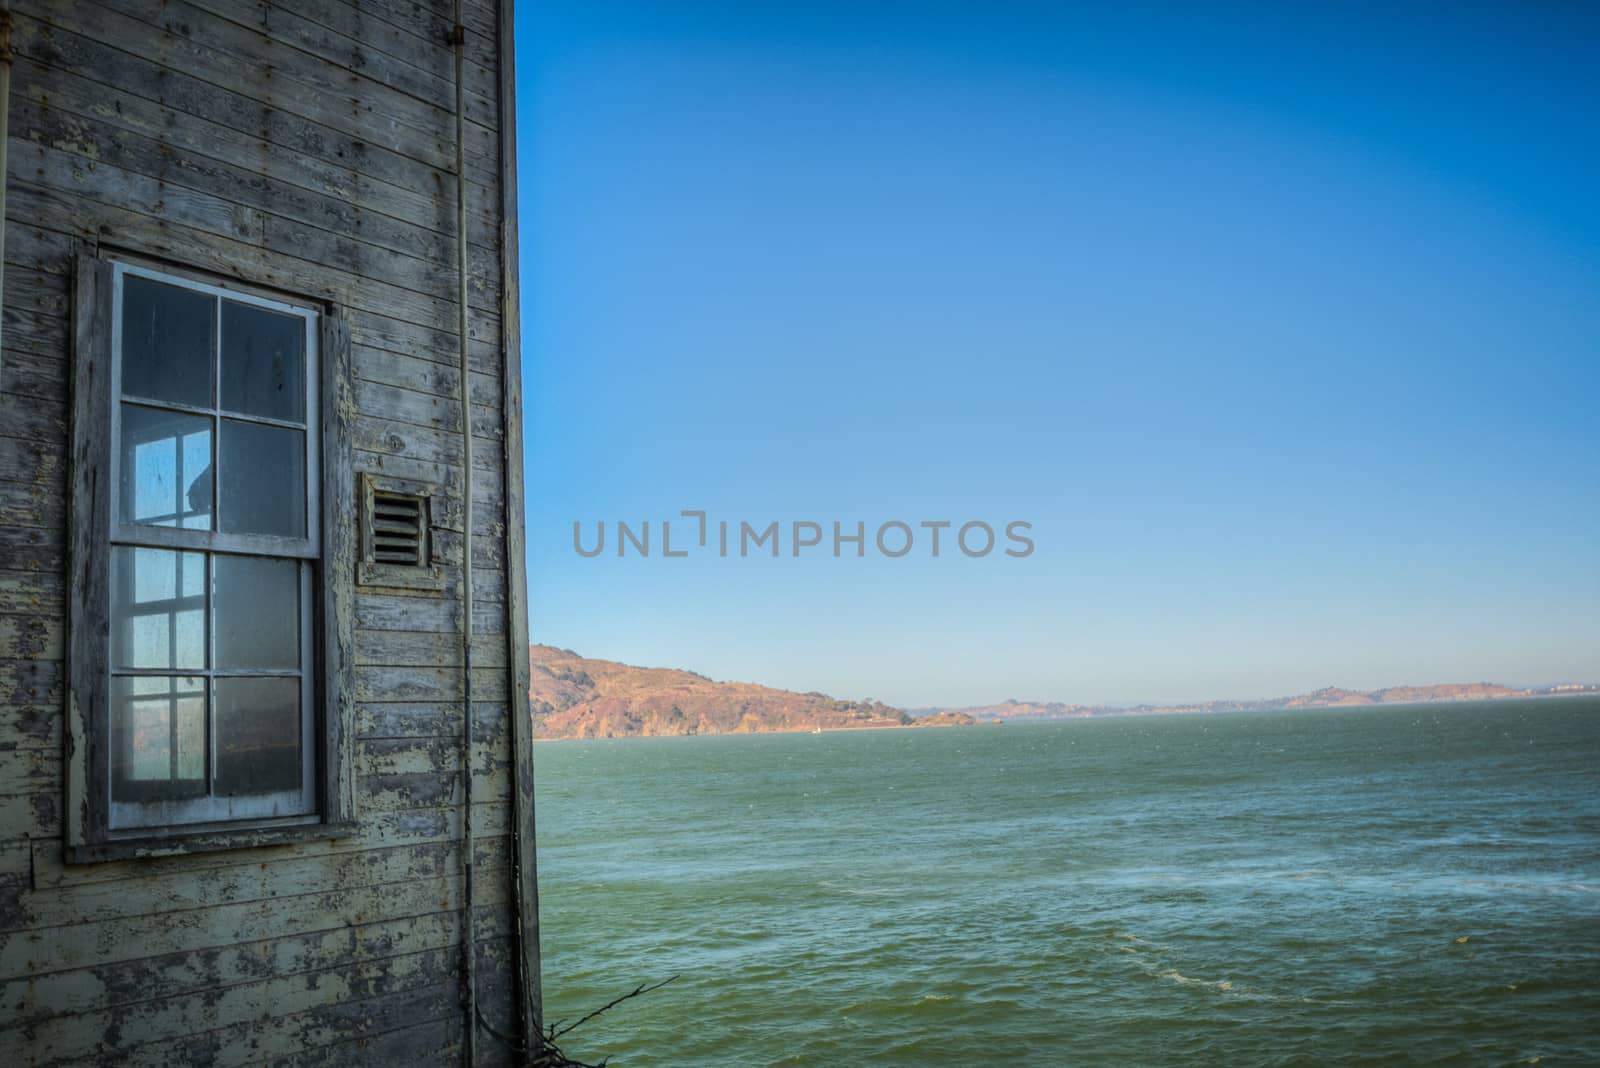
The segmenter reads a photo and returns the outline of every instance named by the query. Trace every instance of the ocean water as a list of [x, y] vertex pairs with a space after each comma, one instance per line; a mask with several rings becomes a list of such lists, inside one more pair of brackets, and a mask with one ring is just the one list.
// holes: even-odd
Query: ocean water
[[1089, 721], [875, 732], [567, 742], [536, 747], [546, 1019], [571, 1021], [640, 983], [680, 975], [672, 985], [615, 1007], [562, 1040], [570, 1054], [627, 1068], [655, 1066], [971, 1065], [1600, 1064], [1600, 700], [1571, 700]]

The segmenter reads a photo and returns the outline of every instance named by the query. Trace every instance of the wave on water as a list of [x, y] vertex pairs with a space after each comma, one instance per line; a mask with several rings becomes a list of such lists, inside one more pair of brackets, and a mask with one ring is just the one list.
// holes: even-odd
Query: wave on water
[[[1600, 925], [1600, 700], [1564, 704], [1463, 707], [1420, 726], [1401, 716], [1265, 714], [1235, 719], [1043, 724], [959, 736], [929, 732], [864, 733], [818, 746], [803, 738], [729, 744], [727, 739], [676, 739], [670, 761], [649, 745], [574, 742], [543, 753], [539, 844], [545, 1011], [574, 1020], [645, 978], [683, 974], [669, 989], [619, 1005], [575, 1034], [574, 1055], [624, 1068], [749, 1068], [870, 1063], [876, 1068], [937, 1068], [942, 1065], [1230, 1065], [1544, 1062], [1600, 1065], [1600, 1037], [1592, 1023], [1600, 965], [1585, 934]], [[1500, 741], [1507, 723], [1538, 743], [1509, 749]], [[1218, 789], [1217, 768], [1237, 781]]]

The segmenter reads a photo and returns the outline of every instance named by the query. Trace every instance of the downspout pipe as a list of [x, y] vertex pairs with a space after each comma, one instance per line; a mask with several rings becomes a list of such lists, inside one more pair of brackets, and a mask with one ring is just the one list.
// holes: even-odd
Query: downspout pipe
[[473, 616], [472, 552], [473, 538], [473, 453], [470, 403], [469, 322], [467, 246], [467, 196], [465, 162], [464, 69], [465, 34], [461, 0], [456, 0], [452, 39], [455, 69], [455, 142], [460, 428], [462, 439], [462, 510], [463, 520], [461, 618], [463, 716], [463, 784], [462, 857], [463, 872], [462, 929], [463, 934], [466, 1064], [475, 1066], [478, 1023], [475, 926], [473, 917], [475, 840], [473, 831], [474, 761], [472, 666]]
[[13, 19], [8, 0], [0, 0], [0, 388], [3, 388], [4, 351], [3, 344], [4, 275], [6, 223], [6, 194], [8, 166], [9, 122], [9, 107], [13, 54], [12, 47], [12, 33]]

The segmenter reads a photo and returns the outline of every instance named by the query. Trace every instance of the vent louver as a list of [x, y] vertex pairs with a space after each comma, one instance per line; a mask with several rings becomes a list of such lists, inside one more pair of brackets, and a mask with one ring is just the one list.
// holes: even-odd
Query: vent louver
[[357, 583], [364, 586], [416, 591], [436, 591], [444, 589], [443, 566], [434, 558], [437, 547], [433, 542], [437, 487], [431, 484], [377, 473], [360, 473], [358, 487], [360, 506], [360, 554], [357, 564]]
[[372, 495], [372, 509], [370, 521], [371, 559], [374, 563], [419, 567], [427, 566], [427, 519], [424, 499], [417, 496], [378, 491]]

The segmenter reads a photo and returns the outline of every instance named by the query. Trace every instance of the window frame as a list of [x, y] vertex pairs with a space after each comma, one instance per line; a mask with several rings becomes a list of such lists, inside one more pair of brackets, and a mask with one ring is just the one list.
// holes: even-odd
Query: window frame
[[[350, 607], [353, 538], [348, 530], [353, 483], [348, 329], [332, 305], [272, 292], [132, 255], [79, 252], [75, 282], [73, 340], [72, 504], [69, 529], [68, 740], [65, 835], [69, 860], [76, 862], [241, 847], [343, 836], [354, 832], [353, 731], [353, 617]], [[301, 592], [302, 798], [307, 814], [272, 816], [244, 801], [171, 804], [167, 815], [192, 821], [117, 826], [130, 812], [111, 798], [111, 558], [117, 546], [206, 552], [207, 642], [213, 641], [210, 614], [211, 566], [221, 553], [298, 561]], [[306, 320], [306, 533], [304, 538], [153, 526], [121, 521], [121, 281], [130, 275], [182, 286], [225, 300], [296, 314]], [[221, 395], [213, 395], [212, 485], [220, 486], [219, 439], [224, 413]], [[209, 657], [203, 676], [228, 675]], [[182, 669], [149, 669], [142, 674], [183, 676]], [[185, 405], [155, 400], [164, 409], [185, 411]], [[117, 669], [116, 676], [139, 675], [139, 670]], [[134, 801], [133, 810], [157, 811]]]
[[[113, 260], [111, 315], [112, 350], [109, 479], [112, 486], [110, 552], [127, 549], [204, 553], [203, 607], [208, 654], [202, 667], [130, 668], [110, 662], [113, 693], [119, 678], [178, 676], [205, 679], [207, 767], [215, 776], [217, 758], [218, 678], [284, 676], [284, 672], [226, 671], [217, 662], [215, 600], [216, 569], [222, 556], [296, 562], [300, 668], [291, 674], [299, 681], [300, 790], [229, 798], [208, 792], [205, 796], [167, 801], [119, 800], [117, 762], [112, 761], [108, 827], [113, 833], [152, 828], [190, 828], [211, 824], [233, 826], [245, 821], [317, 822], [315, 640], [315, 563], [320, 560], [320, 437], [313, 417], [318, 410], [318, 310]], [[212, 401], [204, 408], [160, 398], [129, 395], [124, 388], [124, 311], [128, 278], [139, 278], [201, 294], [215, 301], [211, 357]], [[129, 404], [155, 411], [185, 413], [210, 419], [211, 526], [206, 529], [139, 523], [125, 515], [123, 415]], [[224, 477], [223, 421], [296, 430], [303, 434], [304, 537], [298, 539], [269, 535], [226, 532], [220, 529], [221, 487]], [[228, 410], [221, 397], [225, 332], [222, 300], [300, 319], [303, 348], [302, 419], [297, 423]], [[113, 749], [117, 743], [117, 731], [108, 723]], [[293, 807], [304, 811], [276, 813]]]

